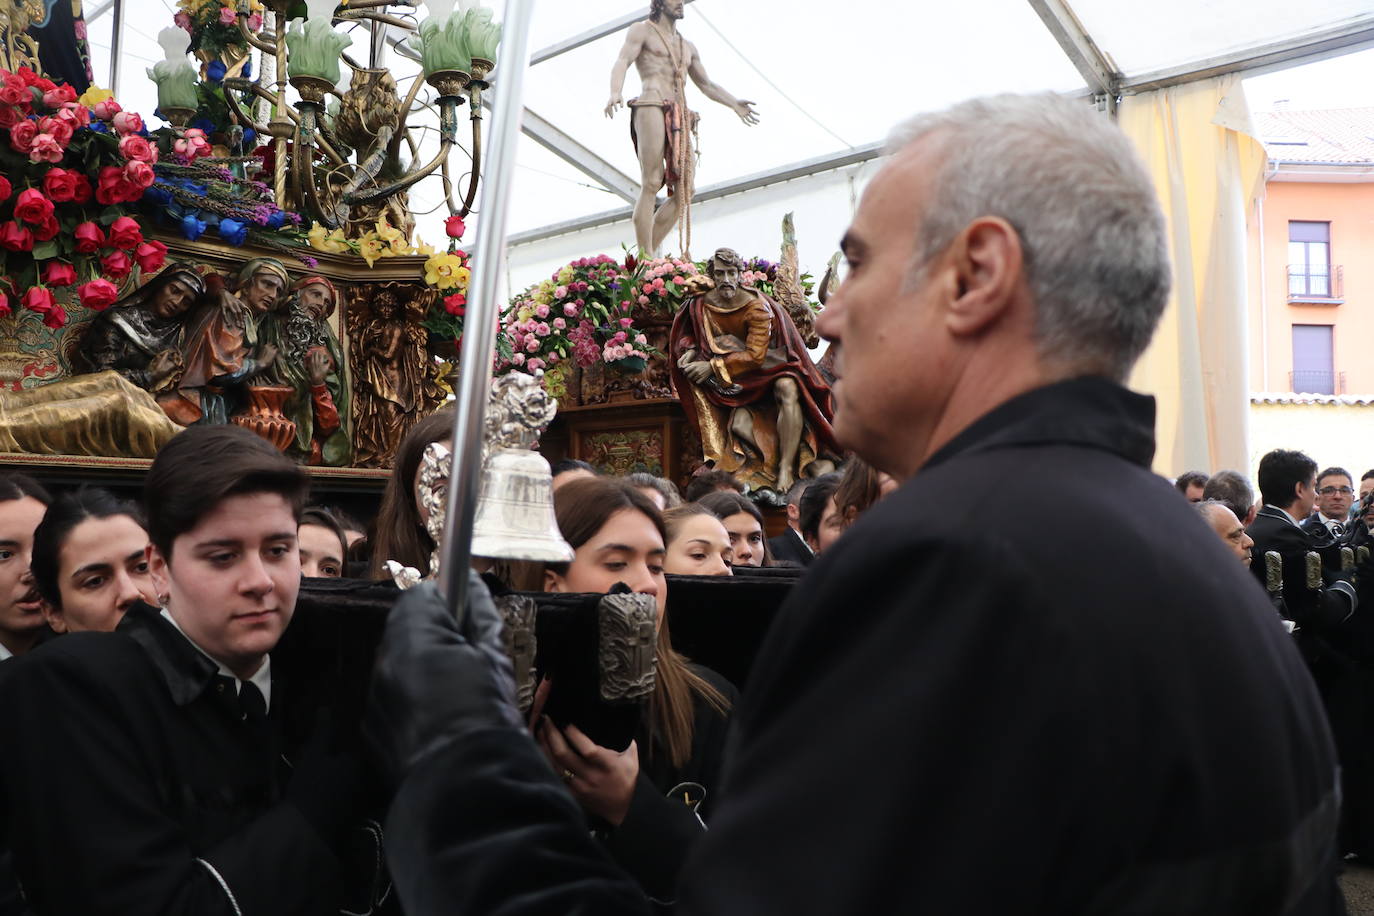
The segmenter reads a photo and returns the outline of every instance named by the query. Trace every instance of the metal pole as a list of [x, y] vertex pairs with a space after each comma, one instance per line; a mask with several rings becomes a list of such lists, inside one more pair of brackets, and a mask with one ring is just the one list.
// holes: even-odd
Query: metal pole
[[528, 64], [528, 34], [535, 0], [506, 0], [500, 56], [500, 76], [486, 161], [491, 165], [482, 179], [477, 237], [473, 253], [467, 315], [461, 347], [456, 417], [451, 448], [453, 463], [449, 486], [444, 539], [445, 550], [438, 583], [451, 613], [459, 616], [466, 605], [471, 542], [481, 477], [484, 416], [487, 404], [498, 314], [502, 305], [499, 296], [505, 245], [509, 188], [515, 172], [515, 152], [519, 137], [523, 80]]
[[124, 12], [122, 0], [114, 0], [114, 14], [111, 37], [110, 91], [117, 96], [118, 92], [120, 59], [122, 51], [122, 33], [124, 22]]

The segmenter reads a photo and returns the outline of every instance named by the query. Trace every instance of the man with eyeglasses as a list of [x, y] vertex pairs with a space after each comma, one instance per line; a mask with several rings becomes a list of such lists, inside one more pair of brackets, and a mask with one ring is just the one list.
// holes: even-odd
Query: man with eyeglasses
[[1316, 490], [1316, 510], [1304, 523], [1304, 530], [1315, 537], [1324, 540], [1328, 537], [1340, 538], [1349, 526], [1349, 515], [1354, 495], [1351, 474], [1342, 467], [1329, 467], [1318, 474]]

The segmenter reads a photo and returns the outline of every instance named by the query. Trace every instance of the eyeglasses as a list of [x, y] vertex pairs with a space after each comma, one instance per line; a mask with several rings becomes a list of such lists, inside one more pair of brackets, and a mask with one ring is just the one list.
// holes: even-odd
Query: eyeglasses
[[1351, 487], [1347, 486], [1336, 487], [1334, 486], [1320, 488], [1317, 492], [1321, 495], [1327, 496], [1336, 494], [1347, 495], [1351, 495], [1355, 492]]

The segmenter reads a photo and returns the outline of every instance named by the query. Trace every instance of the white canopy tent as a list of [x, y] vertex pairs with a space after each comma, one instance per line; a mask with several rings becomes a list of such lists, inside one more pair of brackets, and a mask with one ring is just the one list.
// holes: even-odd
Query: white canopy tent
[[[691, 248], [698, 258], [721, 244], [770, 259], [777, 253], [781, 216], [795, 211], [802, 265], [819, 274], [850, 216], [890, 126], [908, 115], [990, 92], [1048, 90], [1082, 94], [1106, 113], [1136, 109], [1144, 119], [1171, 118], [1179, 87], [1215, 86], [1218, 97], [1194, 109], [1224, 145], [1246, 134], [1235, 74], [1252, 75], [1374, 46], [1374, 8], [1368, 0], [1313, 0], [1301, 5], [1268, 0], [1155, 0], [1146, 5], [1112, 0], [980, 0], [963, 4], [856, 2], [841, 5], [813, 0], [689, 0], [681, 31], [697, 46], [709, 75], [733, 94], [756, 102], [763, 122], [752, 129], [690, 88], [688, 103], [702, 114]], [[520, 289], [572, 259], [602, 252], [614, 254], [634, 239], [628, 215], [639, 181], [625, 114], [604, 118], [610, 71], [628, 25], [648, 13], [621, 0], [541, 3], [536, 10], [525, 99], [524, 141], [517, 156], [508, 262], [510, 287]], [[1227, 262], [1225, 279], [1206, 275], [1219, 261], [1192, 243], [1174, 250], [1182, 278], [1201, 277], [1211, 311], [1167, 318], [1162, 343], [1146, 360], [1156, 378], [1134, 380], [1161, 398], [1159, 470], [1173, 474], [1188, 467], [1245, 466], [1245, 348], [1210, 353], [1199, 335], [1244, 332], [1244, 268]], [[156, 97], [141, 71], [161, 56], [153, 37], [172, 17], [175, 0], [106, 0], [86, 9], [99, 83], [114, 72], [125, 107], [151, 113]], [[442, 239], [443, 190], [432, 182], [411, 192], [423, 237]], [[419, 65], [388, 47], [381, 58], [406, 89]], [[352, 54], [365, 61], [371, 41], [366, 29], [358, 26]], [[1251, 189], [1235, 184], [1229, 203], [1243, 212]], [[1151, 126], [1127, 127], [1146, 151]], [[427, 160], [436, 140], [431, 131], [415, 156]], [[1228, 223], [1227, 251], [1246, 215]], [[1213, 119], [1223, 100], [1231, 105], [1228, 118]], [[1169, 156], [1160, 149], [1159, 168], [1168, 169]], [[1182, 202], [1165, 203], [1174, 219]], [[638, 89], [632, 72], [624, 95]], [[1241, 161], [1254, 150], [1235, 149]]]

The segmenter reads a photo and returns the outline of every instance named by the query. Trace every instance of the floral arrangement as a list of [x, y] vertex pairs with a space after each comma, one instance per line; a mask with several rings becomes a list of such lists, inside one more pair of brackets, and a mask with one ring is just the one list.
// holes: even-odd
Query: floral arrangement
[[463, 219], [456, 214], [446, 219], [446, 233], [449, 239], [447, 251], [442, 253], [431, 253], [425, 265], [425, 282], [444, 294], [427, 310], [423, 324], [432, 337], [452, 341], [456, 347], [462, 338], [467, 302], [467, 294], [471, 275], [469, 254], [457, 246], [466, 229]]
[[[238, 26], [235, 0], [225, 4], [219, 0], [178, 0], [174, 23], [192, 35], [191, 52], [202, 52], [205, 57], [231, 56], [238, 57], [246, 54], [246, 43]], [[256, 34], [262, 29], [264, 5], [258, 0], [249, 0], [247, 24], [249, 31]]]
[[263, 182], [238, 176], [228, 166], [235, 161], [211, 157], [211, 147], [202, 129], [189, 128], [180, 136], [171, 130], [159, 131], [159, 146], [165, 150], [165, 157], [156, 167], [156, 180], [144, 194], [143, 203], [159, 222], [176, 228], [185, 239], [195, 241], [210, 230], [224, 243], [237, 247], [249, 242], [293, 255], [308, 240], [301, 228], [301, 215], [276, 207], [272, 188]]
[[93, 87], [78, 99], [73, 88], [42, 77], [25, 67], [13, 72], [0, 70], [0, 315], [10, 315], [16, 304], [42, 315], [45, 324], [55, 329], [64, 326], [68, 317], [53, 290], [73, 290], [81, 306], [103, 310], [117, 298], [117, 283], [137, 269], [145, 274], [159, 270], [165, 261], [166, 246], [143, 238], [142, 227], [126, 206], [139, 201], [154, 182], [159, 153], [137, 113], [124, 111], [108, 91]]

